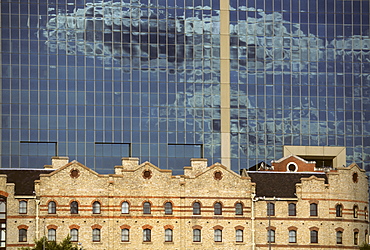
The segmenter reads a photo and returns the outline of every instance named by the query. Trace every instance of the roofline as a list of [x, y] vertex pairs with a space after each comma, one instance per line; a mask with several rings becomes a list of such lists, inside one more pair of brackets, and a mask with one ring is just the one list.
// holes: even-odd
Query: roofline
[[45, 171], [54, 171], [57, 169], [45, 169], [41, 168], [43, 169], [37, 168], [0, 168], [0, 172], [2, 170], [30, 170]]
[[246, 171], [249, 173], [267, 173], [265, 174], [269, 173], [272, 174], [270, 173], [285, 174], [327, 174], [324, 172], [289, 172], [273, 171]]

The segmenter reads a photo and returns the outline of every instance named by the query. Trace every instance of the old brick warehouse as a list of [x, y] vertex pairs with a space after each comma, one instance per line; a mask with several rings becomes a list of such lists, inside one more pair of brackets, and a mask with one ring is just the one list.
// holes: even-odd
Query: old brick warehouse
[[114, 174], [100, 175], [77, 161], [69, 162], [68, 157], [54, 157], [51, 165], [41, 170], [31, 169], [0, 169], [0, 187], [1, 249], [16, 249], [23, 246], [32, 246], [35, 238], [39, 238], [45, 235], [50, 240], [60, 241], [68, 235], [72, 235], [72, 241], [85, 249], [269, 249], [355, 249], [368, 239], [368, 179], [364, 171], [355, 164], [349, 166], [330, 169], [317, 168], [314, 162], [310, 162], [293, 155], [272, 162], [271, 166], [262, 163], [252, 171], [243, 170], [240, 175], [217, 163], [208, 167], [206, 159], [191, 159], [191, 167], [185, 167], [183, 175], [173, 176], [171, 171], [161, 169], [148, 162], [140, 164], [138, 158], [122, 158], [122, 165], [115, 167]]

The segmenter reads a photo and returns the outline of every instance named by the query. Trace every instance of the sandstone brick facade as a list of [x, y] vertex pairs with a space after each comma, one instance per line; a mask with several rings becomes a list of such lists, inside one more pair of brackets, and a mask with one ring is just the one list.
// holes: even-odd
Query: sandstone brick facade
[[[77, 161], [68, 162], [65, 158], [53, 158], [53, 165], [47, 167], [57, 169], [41, 176], [34, 182], [34, 195], [16, 195], [15, 184], [7, 182], [7, 175], [0, 175], [0, 194], [6, 201], [6, 239], [7, 249], [16, 249], [22, 246], [32, 245], [34, 239], [44, 235], [52, 237], [53, 229], [58, 242], [73, 232], [78, 232], [76, 244], [80, 243], [83, 249], [268, 249], [270, 245], [272, 249], [355, 249], [368, 238], [368, 180], [365, 172], [356, 165], [334, 169], [326, 173], [313, 174], [307, 173], [302, 178], [299, 172], [304, 173], [307, 162], [297, 156], [280, 162], [294, 162], [298, 166], [297, 171], [285, 173], [279, 171], [244, 172], [239, 175], [217, 163], [208, 167], [205, 159], [192, 159], [191, 166], [184, 169], [184, 175], [174, 177], [171, 171], [161, 169], [148, 162], [140, 164], [138, 158], [122, 158], [122, 166], [116, 166], [114, 174], [100, 175]], [[294, 186], [294, 194], [281, 192], [280, 196], [267, 196], [264, 190], [285, 189], [274, 183], [284, 183], [292, 175], [298, 175], [299, 182], [288, 184]], [[20, 242], [19, 229], [27, 229], [27, 238], [25, 242]], [[27, 213], [20, 213], [19, 204], [21, 200], [27, 201]], [[71, 205], [75, 201], [78, 205], [78, 211], [71, 211]], [[294, 204], [295, 213], [289, 215], [289, 204]], [[268, 229], [272, 230], [271, 242], [267, 241]], [[199, 215], [194, 208], [195, 202], [200, 205]], [[144, 210], [144, 205], [150, 205], [150, 212]], [[55, 202], [55, 211], [48, 205]], [[269, 215], [266, 206], [272, 206]], [[217, 211], [217, 205], [221, 205], [221, 209]], [[239, 203], [243, 209], [237, 209]], [[264, 185], [266, 189], [258, 189]]]

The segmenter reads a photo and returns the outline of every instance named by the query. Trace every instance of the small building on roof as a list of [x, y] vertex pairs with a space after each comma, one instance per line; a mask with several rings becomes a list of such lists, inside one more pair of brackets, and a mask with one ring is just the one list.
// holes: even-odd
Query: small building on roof
[[172, 175], [172, 171], [162, 169], [148, 162], [140, 163], [138, 158], [122, 158], [122, 164], [114, 167], [114, 173], [106, 175], [99, 174], [77, 161], [70, 161], [65, 157], [54, 157], [51, 164], [43, 169], [0, 169], [0, 249], [16, 249], [20, 247], [33, 246], [33, 240], [45, 236], [50, 240], [60, 241], [69, 234], [73, 243], [87, 249], [266, 249], [305, 249], [309, 248], [324, 249], [330, 248], [353, 249], [360, 244], [368, 241], [368, 180], [365, 172], [355, 164], [334, 169], [316, 168], [315, 162], [310, 162], [296, 156], [292, 155], [263, 166], [258, 166], [252, 171], [243, 170], [240, 175], [218, 163], [208, 166], [206, 159], [191, 159], [191, 165], [184, 168], [184, 175]]

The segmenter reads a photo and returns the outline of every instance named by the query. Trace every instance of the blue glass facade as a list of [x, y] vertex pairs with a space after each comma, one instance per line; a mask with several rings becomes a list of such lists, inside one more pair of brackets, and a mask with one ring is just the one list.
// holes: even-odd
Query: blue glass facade
[[[370, 75], [369, 0], [251, 0], [230, 0], [227, 5], [228, 19], [222, 19], [224, 0], [124, 0], [120, 1], [68, 0], [22, 0], [17, 1], [1, 1], [1, 167], [42, 167], [54, 155], [68, 156], [81, 162], [101, 173], [109, 172], [112, 165], [119, 165], [121, 157], [134, 156], [180, 174], [191, 157], [206, 157], [210, 163], [223, 162], [222, 150], [228, 150], [232, 169], [236, 171], [259, 162], [277, 159], [283, 156], [283, 145], [312, 146], [343, 146], [347, 148], [347, 163], [355, 162], [370, 171], [370, 91]], [[221, 75], [229, 75], [227, 108], [221, 104], [226, 96], [221, 87]], [[226, 131], [229, 137], [228, 146], [221, 140], [225, 122], [231, 125]], [[227, 43], [222, 40], [221, 27], [229, 28]], [[228, 68], [221, 67], [223, 58], [228, 62]], [[228, 52], [220, 56], [223, 48]]]

